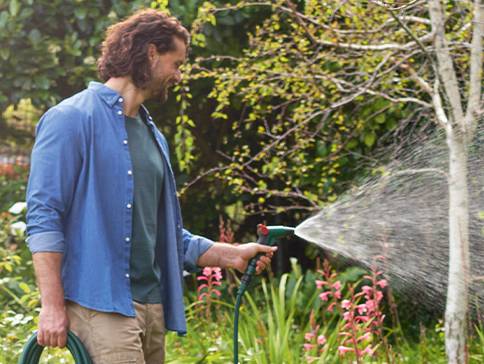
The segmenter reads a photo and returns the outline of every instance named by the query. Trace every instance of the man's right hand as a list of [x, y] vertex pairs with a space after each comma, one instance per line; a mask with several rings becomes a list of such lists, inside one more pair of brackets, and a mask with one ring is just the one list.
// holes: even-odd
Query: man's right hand
[[39, 329], [37, 335], [37, 341], [39, 345], [50, 347], [65, 347], [67, 339], [67, 334], [69, 323], [66, 311], [65, 305], [58, 306], [42, 306], [39, 317]]

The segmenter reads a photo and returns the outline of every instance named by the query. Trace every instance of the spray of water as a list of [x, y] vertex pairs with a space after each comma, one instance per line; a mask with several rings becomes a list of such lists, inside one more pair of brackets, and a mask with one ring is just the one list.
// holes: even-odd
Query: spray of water
[[[411, 145], [402, 156], [384, 167], [379, 168], [375, 174], [357, 188], [349, 191], [333, 204], [322, 209], [319, 213], [300, 224], [296, 229], [296, 235], [325, 249], [359, 261], [368, 266], [374, 263], [377, 256], [384, 257], [380, 262], [381, 267], [391, 279], [394, 287], [418, 294], [425, 303], [441, 306], [445, 303], [448, 267], [448, 187], [447, 183], [448, 151], [443, 134], [437, 133], [423, 143]], [[471, 303], [480, 310], [484, 309], [484, 130], [482, 126], [477, 132], [469, 153], [469, 178], [471, 262], [472, 266]]]

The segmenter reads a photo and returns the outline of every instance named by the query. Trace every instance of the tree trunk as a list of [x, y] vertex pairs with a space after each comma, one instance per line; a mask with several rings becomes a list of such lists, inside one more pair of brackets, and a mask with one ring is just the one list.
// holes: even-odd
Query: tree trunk
[[467, 363], [467, 351], [466, 347], [469, 279], [470, 269], [469, 240], [469, 219], [467, 173], [467, 146], [466, 137], [450, 127], [447, 132], [447, 142], [449, 150], [449, 269], [447, 299], [445, 318], [446, 350], [449, 364], [462, 364]]

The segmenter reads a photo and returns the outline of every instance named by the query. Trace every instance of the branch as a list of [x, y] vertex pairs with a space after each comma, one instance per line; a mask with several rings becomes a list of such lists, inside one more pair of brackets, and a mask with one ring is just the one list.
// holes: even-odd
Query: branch
[[387, 9], [392, 11], [407, 10], [411, 7], [415, 5], [419, 5], [424, 2], [423, 1], [415, 0], [409, 2], [401, 6], [393, 7], [390, 6], [395, 4], [390, 4], [385, 1], [379, 0], [370, 0], [370, 2], [383, 7], [387, 8]]
[[[350, 43], [335, 43], [323, 40], [319, 40], [318, 43], [322, 45], [338, 48], [357, 50], [370, 51], [400, 50], [404, 51], [412, 48], [416, 45], [418, 45], [417, 41], [412, 41], [405, 44], [391, 43], [376, 45], [348, 44]], [[433, 32], [416, 39], [421, 43], [432, 40], [433, 36]]]
[[482, 38], [484, 35], [484, 4], [479, 0], [474, 0], [474, 9], [473, 32], [472, 45], [470, 59], [470, 76], [469, 95], [465, 119], [466, 126], [471, 138], [474, 133], [477, 124], [477, 115], [481, 104], [482, 80], [483, 47]]
[[435, 35], [435, 40], [436, 54], [438, 62], [438, 69], [439, 77], [443, 82], [445, 93], [452, 110], [453, 121], [459, 124], [461, 128], [465, 130], [465, 125], [461, 125], [464, 123], [461, 97], [459, 91], [457, 78], [453, 63], [445, 37], [444, 20], [444, 15], [440, 0], [429, 0], [429, 11], [432, 24], [432, 28]]
[[439, 79], [437, 76], [434, 83], [434, 90], [432, 98], [433, 102], [434, 109], [436, 114], [438, 124], [440, 124], [440, 126], [444, 128], [444, 130], [448, 131], [451, 126], [448, 120], [447, 116], [443, 107], [441, 98], [439, 92]]
[[314, 78], [321, 78], [325, 79], [330, 80], [334, 83], [341, 92], [352, 92], [342, 87], [342, 85], [349, 86], [359, 90], [358, 92], [352, 95], [336, 104], [334, 104], [330, 107], [334, 108], [338, 107], [350, 102], [358, 96], [365, 93], [370, 95], [382, 97], [383, 98], [394, 103], [406, 103], [410, 102], [418, 104], [427, 108], [432, 108], [432, 105], [422, 100], [416, 98], [410, 97], [406, 97], [396, 98], [382, 92], [372, 90], [368, 89], [368, 85], [366, 86], [359, 86], [347, 81], [342, 80], [331, 77], [324, 77], [316, 75], [315, 74]]
[[286, 3], [291, 10], [296, 20], [296, 21], [304, 30], [313, 44], [317, 44], [317, 40], [315, 39], [313, 34], [311, 33], [306, 25], [302, 20], [302, 14], [296, 11], [296, 7], [295, 6], [291, 1], [287, 0], [286, 1]]
[[316, 117], [324, 113], [329, 113], [332, 109], [328, 109], [324, 110], [321, 110], [311, 114], [308, 118], [289, 129], [268, 145], [266, 146], [259, 152], [249, 160], [242, 165], [246, 167], [254, 161], [258, 159], [260, 155], [265, 155], [267, 151], [273, 148], [277, 144], [284, 139], [293, 132], [300, 128]]
[[180, 190], [179, 194], [182, 195], [184, 194], [186, 190], [196, 183], [201, 179], [207, 176], [216, 172], [221, 172], [231, 167], [229, 166], [217, 166], [219, 167], [214, 167], [199, 174], [197, 177], [190, 181], [184, 184], [184, 185]]
[[314, 207], [318, 207], [317, 203], [313, 201], [306, 196], [302, 192], [286, 191], [282, 191], [271, 189], [261, 189], [257, 187], [253, 188], [244, 186], [240, 186], [241, 190], [250, 194], [255, 195], [267, 196], [271, 197], [271, 196], [287, 198], [291, 198], [300, 199], [306, 201], [310, 205]]
[[416, 82], [420, 87], [432, 97], [433, 97], [433, 92], [432, 88], [425, 80], [421, 78], [413, 68], [408, 64], [401, 64], [400, 67], [401, 68], [405, 70], [410, 74], [410, 78]]

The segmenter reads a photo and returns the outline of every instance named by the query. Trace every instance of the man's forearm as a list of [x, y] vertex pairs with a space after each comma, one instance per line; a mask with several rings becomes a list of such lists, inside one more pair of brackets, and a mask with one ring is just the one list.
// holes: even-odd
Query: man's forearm
[[259, 253], [264, 255], [257, 264], [257, 272], [261, 271], [270, 263], [270, 259], [275, 251], [278, 248], [254, 243], [250, 243], [238, 245], [233, 245], [225, 243], [213, 243], [215, 244], [199, 257], [197, 264], [200, 266], [215, 266], [223, 268], [234, 268], [243, 273], [247, 267], [249, 260], [254, 257]]
[[208, 266], [226, 268], [234, 268], [234, 261], [237, 257], [237, 250], [236, 246], [225, 243], [220, 243], [216, 242], [215, 244], [202, 255], [199, 258], [197, 264], [203, 267]]
[[61, 307], [65, 305], [64, 300], [64, 292], [61, 277], [61, 268], [63, 253], [47, 252], [39, 252], [33, 254], [33, 261], [37, 282], [41, 295], [41, 302], [42, 306]]

